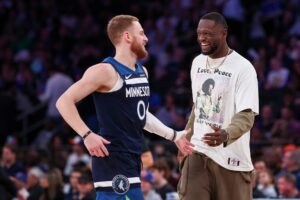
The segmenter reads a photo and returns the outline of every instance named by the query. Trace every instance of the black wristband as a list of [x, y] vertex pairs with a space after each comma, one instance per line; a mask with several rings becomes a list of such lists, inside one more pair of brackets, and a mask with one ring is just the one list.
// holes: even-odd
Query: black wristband
[[174, 142], [176, 138], [177, 134], [177, 133], [174, 129], [173, 132], [173, 136], [171, 140], [172, 141]]
[[89, 134], [93, 132], [90, 130], [88, 130], [82, 137], [84, 141], [88, 135], [91, 135]]

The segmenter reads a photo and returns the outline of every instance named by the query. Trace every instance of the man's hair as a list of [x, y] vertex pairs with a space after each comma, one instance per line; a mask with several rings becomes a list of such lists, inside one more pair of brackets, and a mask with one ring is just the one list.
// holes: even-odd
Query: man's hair
[[157, 169], [158, 171], [162, 171], [164, 172], [164, 176], [163, 174], [164, 178], [166, 178], [167, 179], [170, 175], [170, 167], [169, 167], [167, 162], [165, 161], [167, 160], [161, 159], [157, 159], [154, 163], [150, 168], [150, 169], [154, 170], [152, 169]]
[[209, 86], [212, 85], [214, 88], [215, 84], [215, 81], [212, 79], [208, 79], [203, 83], [202, 87], [202, 91], [207, 95], [209, 90]]
[[226, 21], [224, 17], [220, 13], [216, 12], [211, 12], [209, 13], [208, 13], [203, 16], [202, 17], [201, 19], [211, 20], [215, 22], [217, 24], [223, 26], [223, 28], [227, 30], [228, 28], [227, 22]]
[[107, 33], [109, 38], [113, 45], [119, 44], [122, 33], [127, 29], [127, 28], [131, 26], [134, 21], [139, 21], [139, 19], [133, 16], [129, 15], [118, 15], [114, 17], [108, 22], [107, 29]]
[[295, 187], [296, 185], [296, 178], [294, 174], [293, 176], [293, 174], [289, 172], [286, 172], [282, 174], [278, 177], [277, 181], [279, 178], [283, 178], [287, 181], [286, 182], [293, 184]]

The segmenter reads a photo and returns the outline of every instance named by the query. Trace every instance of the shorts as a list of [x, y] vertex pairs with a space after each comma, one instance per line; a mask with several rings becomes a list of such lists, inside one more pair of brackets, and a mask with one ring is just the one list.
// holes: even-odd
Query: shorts
[[97, 196], [96, 200], [109, 199], [118, 199], [122, 200], [137, 199], [144, 199], [140, 187], [140, 182], [141, 162], [140, 155], [133, 154], [120, 152], [110, 152], [109, 156], [102, 158], [96, 157], [92, 157], [92, 172], [94, 184]]

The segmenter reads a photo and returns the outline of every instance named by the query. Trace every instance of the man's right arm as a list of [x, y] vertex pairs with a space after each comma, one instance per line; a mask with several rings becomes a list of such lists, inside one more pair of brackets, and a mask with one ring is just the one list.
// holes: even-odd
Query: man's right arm
[[[106, 64], [98, 64], [87, 69], [82, 78], [65, 91], [58, 100], [56, 104], [58, 110], [66, 122], [82, 137], [89, 131], [89, 127], [82, 120], [76, 107], [76, 103], [78, 102], [93, 92], [104, 89], [110, 85], [113, 81], [115, 74], [111, 66], [109, 66]], [[108, 154], [107, 150], [104, 145], [109, 143], [109, 142], [97, 134], [91, 133], [84, 141], [87, 148], [91, 155], [101, 156], [102, 157]]]

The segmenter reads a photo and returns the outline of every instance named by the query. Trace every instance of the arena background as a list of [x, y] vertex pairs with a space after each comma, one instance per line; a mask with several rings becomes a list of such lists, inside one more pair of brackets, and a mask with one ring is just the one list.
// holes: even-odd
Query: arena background
[[[192, 106], [189, 71], [193, 57], [200, 53], [199, 45], [196, 41], [196, 27], [201, 16], [210, 11], [218, 11], [225, 16], [229, 25], [228, 43], [230, 47], [249, 59], [256, 69], [259, 83], [260, 105], [260, 113], [251, 132], [251, 149], [253, 162], [258, 173], [253, 185], [254, 197], [267, 199], [268, 191], [274, 189], [277, 199], [281, 196], [278, 186], [278, 177], [287, 176], [283, 186], [288, 191], [299, 192], [300, 186], [300, 7], [299, 0], [177, 0], [128, 1], [114, 0], [0, 0], [0, 127], [1, 167], [22, 194], [44, 196], [49, 184], [57, 185], [54, 194], [67, 193], [72, 169], [83, 169], [85, 176], [81, 177], [79, 185], [83, 191], [85, 186], [91, 184], [89, 168], [89, 158], [80, 139], [61, 119], [54, 106], [56, 100], [63, 90], [67, 80], [77, 81], [86, 68], [101, 61], [104, 57], [113, 55], [113, 48], [106, 35], [106, 24], [111, 17], [117, 14], [130, 14], [139, 17], [149, 41], [148, 45], [149, 57], [141, 62], [148, 68], [151, 88], [150, 110], [167, 125], [177, 130], [183, 129]], [[176, 147], [171, 143], [151, 134], [145, 133], [147, 143], [155, 159], [167, 163], [169, 175], [166, 179], [175, 187], [179, 176], [176, 154]], [[87, 124], [96, 132], [97, 126], [92, 101], [89, 97], [78, 104], [81, 115]], [[1, 199], [12, 199], [11, 195], [5, 184], [0, 183]], [[92, 187], [87, 187], [87, 194], [93, 193]], [[48, 92], [47, 85], [56, 82]], [[49, 181], [49, 177], [55, 177], [56, 182]], [[169, 195], [171, 199], [176, 199], [176, 195]]]

